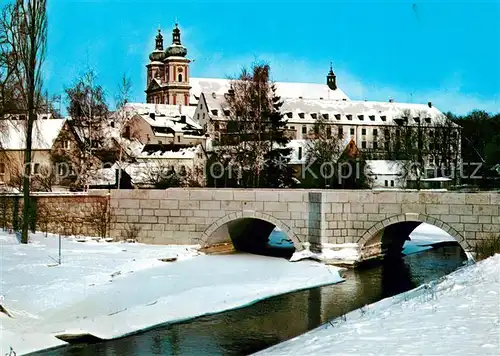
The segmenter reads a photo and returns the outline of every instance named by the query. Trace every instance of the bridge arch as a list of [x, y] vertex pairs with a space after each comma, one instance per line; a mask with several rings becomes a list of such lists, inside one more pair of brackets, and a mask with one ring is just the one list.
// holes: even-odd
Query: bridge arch
[[455, 239], [465, 252], [471, 251], [471, 247], [463, 235], [451, 226], [441, 220], [425, 214], [411, 213], [405, 213], [392, 216], [381, 221], [375, 224], [363, 233], [357, 242], [360, 247], [361, 254], [363, 259], [369, 259], [379, 255], [385, 255], [388, 249], [397, 252], [401, 251], [404, 243], [409, 235], [416, 227], [422, 223], [426, 223], [438, 227]]
[[253, 211], [237, 211], [226, 215], [214, 221], [201, 235], [200, 242], [202, 247], [206, 247], [216, 244], [226, 242], [232, 242], [236, 249], [238, 241], [243, 243], [262, 242], [266, 242], [272, 230], [276, 227], [283, 231], [292, 242], [296, 251], [300, 251], [304, 249], [303, 243], [288, 225], [271, 215], [265, 213]]

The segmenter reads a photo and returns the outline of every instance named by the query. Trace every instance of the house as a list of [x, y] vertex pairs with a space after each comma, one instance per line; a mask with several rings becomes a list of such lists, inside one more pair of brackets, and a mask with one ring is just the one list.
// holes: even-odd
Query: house
[[[3, 129], [0, 135], [0, 185], [8, 185], [20, 188], [24, 169], [24, 158], [26, 143], [26, 120], [21, 119], [17, 120], [5, 120]], [[55, 143], [59, 137], [67, 120], [55, 119], [50, 119], [44, 115], [39, 115], [40, 118], [34, 122], [32, 137], [32, 142], [31, 171], [33, 175], [45, 175], [52, 170], [52, 166], [51, 153]]]

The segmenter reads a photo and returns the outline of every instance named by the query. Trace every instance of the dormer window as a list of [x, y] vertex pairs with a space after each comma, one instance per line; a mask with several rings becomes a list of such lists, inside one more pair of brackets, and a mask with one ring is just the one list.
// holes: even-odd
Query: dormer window
[[432, 118], [428, 117], [426, 119], [425, 117], [425, 122], [430, 124], [431, 123], [431, 119]]
[[315, 120], [317, 119], [317, 114], [315, 113], [311, 113], [311, 117]]
[[361, 121], [365, 120], [364, 119], [364, 115], [358, 115], [358, 119]]
[[352, 115], [351, 114], [347, 114], [346, 116], [348, 120], [352, 120]]
[[212, 110], [211, 111], [214, 116], [216, 116], [218, 115], [218, 110], [217, 109], [214, 109]]
[[335, 114], [336, 121], [337, 120], [341, 120], [341, 114]]
[[226, 109], [224, 111], [224, 115], [226, 116], [230, 116], [230, 110]]
[[416, 123], [420, 123], [420, 117], [414, 117], [413, 119], [415, 122]]
[[305, 114], [302, 112], [298, 114], [300, 116], [298, 117], [302, 119], [305, 118]]
[[323, 118], [323, 119], [328, 120], [329, 118], [329, 114], [326, 113], [322, 114]]
[[386, 117], [387, 116], [383, 115], [379, 117], [381, 118], [381, 120], [385, 122], [386, 121]]
[[292, 112], [287, 112], [286, 114], [288, 118], [292, 118]]
[[369, 118], [371, 121], [375, 121], [375, 115], [370, 115]]

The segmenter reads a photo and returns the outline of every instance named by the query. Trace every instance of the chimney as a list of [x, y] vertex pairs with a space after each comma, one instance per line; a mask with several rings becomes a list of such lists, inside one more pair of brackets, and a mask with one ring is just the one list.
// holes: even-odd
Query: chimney
[[428, 103], [428, 107], [431, 108], [432, 108], [432, 103], [430, 100]]

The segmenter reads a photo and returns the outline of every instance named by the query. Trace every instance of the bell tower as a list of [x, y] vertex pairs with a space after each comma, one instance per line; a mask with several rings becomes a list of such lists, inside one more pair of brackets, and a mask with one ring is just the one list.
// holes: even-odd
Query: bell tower
[[330, 68], [329, 72], [327, 76], [327, 83], [328, 87], [332, 90], [336, 90], [337, 88], [336, 80], [336, 76], [333, 71], [332, 64], [331, 62], [330, 64]]
[[181, 32], [176, 23], [172, 33], [172, 43], [165, 51], [165, 57], [164, 62], [166, 66], [166, 83], [165, 88], [166, 90], [167, 104], [180, 105], [189, 105], [190, 93], [189, 77], [190, 73], [189, 65], [191, 61], [186, 57], [188, 52], [186, 48], [182, 45], [181, 38]]

